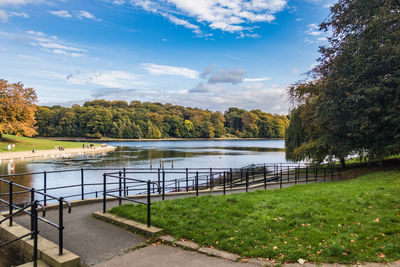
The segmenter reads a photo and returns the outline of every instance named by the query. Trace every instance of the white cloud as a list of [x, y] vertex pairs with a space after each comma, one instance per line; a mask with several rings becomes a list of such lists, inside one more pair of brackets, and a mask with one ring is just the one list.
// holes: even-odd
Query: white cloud
[[259, 78], [245, 78], [244, 77], [243, 82], [259, 82], [271, 80], [271, 78], [269, 77], [263, 77]]
[[80, 57], [84, 56], [87, 50], [73, 46], [65, 44], [61, 41], [55, 36], [49, 36], [42, 32], [32, 30], [28, 30], [26, 35], [10, 34], [10, 38], [26, 39], [30, 45], [35, 46], [41, 48], [46, 51], [54, 54], [67, 56], [74, 57]]
[[77, 15], [78, 18], [81, 19], [87, 19], [99, 21], [101, 19], [96, 18], [94, 15], [89, 12], [88, 11], [80, 10], [78, 14]]
[[309, 36], [307, 37], [306, 37], [304, 41], [307, 43], [313, 44], [314, 43], [320, 43], [325, 42], [327, 41], [327, 37], [330, 35], [330, 31], [324, 32], [326, 31], [319, 30], [319, 26], [316, 24], [315, 23], [307, 25], [307, 30], [304, 32]]
[[4, 23], [8, 21], [8, 15], [5, 11], [0, 9], [0, 21]]
[[129, 89], [136, 85], [140, 85], [145, 84], [139, 80], [139, 76], [135, 74], [129, 72], [123, 71], [118, 71], [112, 70], [114, 71], [109, 71], [99, 72], [87, 74], [82, 74], [78, 72], [73, 74], [68, 75], [65, 79], [66, 79], [68, 83], [82, 85], [96, 85], [104, 87], [111, 88]]
[[[131, 1], [132, 4], [140, 7], [148, 11], [165, 17], [175, 24], [184, 26], [194, 31], [201, 31], [199, 26], [189, 20], [194, 20], [198, 23], [208, 25], [211, 29], [234, 33], [239, 33], [253, 28], [245, 25], [260, 22], [271, 22], [276, 19], [274, 14], [284, 9], [288, 0], [203, 0], [199, 1], [177, 0], [160, 1], [150, 0], [138, 0], [136, 1]], [[177, 14], [183, 18], [178, 18]], [[250, 35], [249, 37], [255, 37]]]
[[43, 0], [0, 0], [0, 6], [13, 5], [23, 5], [27, 4], [34, 3], [34, 4], [43, 2]]
[[123, 0], [116, 0], [112, 1], [112, 3], [117, 5], [121, 5], [125, 4], [125, 1]]
[[63, 18], [71, 18], [72, 16], [70, 12], [65, 10], [61, 10], [57, 11], [49, 11], [49, 13]]
[[182, 67], [171, 66], [163, 65], [158, 65], [150, 63], [141, 63], [142, 67], [147, 70], [150, 74], [157, 75], [169, 75], [180, 76], [191, 79], [198, 79], [200, 74], [198, 71], [192, 70], [188, 68]]
[[10, 16], [16, 16], [18, 17], [29, 18], [29, 15], [27, 13], [23, 12], [10, 12]]
[[18, 17], [29, 18], [29, 15], [27, 13], [23, 12], [8, 12], [8, 13], [4, 10], [0, 9], [0, 21], [4, 23], [6, 23], [8, 21], [9, 17], [13, 17], [14, 16]]

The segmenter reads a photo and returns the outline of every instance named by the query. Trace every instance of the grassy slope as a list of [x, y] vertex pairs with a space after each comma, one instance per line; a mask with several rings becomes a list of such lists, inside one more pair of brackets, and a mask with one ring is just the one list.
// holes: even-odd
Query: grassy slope
[[54, 149], [54, 147], [62, 146], [64, 148], [75, 148], [82, 147], [83, 143], [75, 142], [55, 141], [43, 139], [39, 139], [8, 135], [4, 134], [2, 139], [0, 141], [0, 152], [7, 152], [7, 144], [15, 144], [15, 151], [31, 151], [32, 149], [41, 150]]
[[[251, 193], [234, 195], [178, 199], [171, 201], [152, 203], [152, 225], [164, 228], [167, 233], [179, 238], [191, 239], [203, 245], [211, 246], [245, 256], [275, 259], [284, 262], [296, 261], [301, 258], [313, 262], [334, 262], [345, 263], [394, 261], [400, 259], [400, 171], [383, 171], [372, 173], [349, 181], [322, 184], [300, 185], [273, 191], [259, 191]], [[111, 209], [114, 214], [145, 222], [145, 205], [128, 205]]]

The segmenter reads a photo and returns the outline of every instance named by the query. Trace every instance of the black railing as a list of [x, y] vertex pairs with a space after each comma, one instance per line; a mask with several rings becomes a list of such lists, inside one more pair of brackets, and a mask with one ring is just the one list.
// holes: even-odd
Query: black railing
[[[94, 195], [97, 199], [101, 192], [104, 202], [103, 211], [105, 211], [107, 196], [118, 199], [120, 203], [124, 200], [146, 205], [150, 210], [151, 202], [151, 195], [159, 195], [164, 201], [166, 193], [179, 192], [191, 192], [197, 196], [199, 192], [220, 190], [225, 194], [227, 190], [240, 189], [248, 192], [249, 188], [260, 187], [266, 189], [271, 184], [277, 184], [281, 189], [286, 182], [296, 184], [301, 183], [333, 181], [335, 179], [340, 180], [340, 169], [336, 166], [329, 165], [315, 166], [310, 166], [303, 164], [260, 164], [251, 165], [241, 168], [137, 168], [86, 168], [28, 173], [5, 175], [0, 176], [10, 178], [26, 175], [43, 175], [43, 189], [33, 189], [21, 186], [27, 191], [11, 192], [11, 203], [13, 195], [25, 193], [32, 190], [30, 202], [35, 200], [35, 194], [41, 195], [42, 199], [38, 200], [46, 206], [49, 201], [58, 202], [60, 223], [56, 225], [48, 222], [60, 231], [59, 238], [62, 254], [62, 245], [63, 217], [62, 210], [63, 203], [67, 203], [70, 213], [70, 204], [63, 199], [79, 198], [83, 200], [89, 195]], [[67, 173], [75, 172], [80, 174], [80, 183], [51, 187], [47, 186], [48, 173]], [[112, 171], [108, 173], [102, 173], [103, 181], [85, 183], [85, 174], [90, 171]], [[60, 189], [77, 189], [75, 194], [64, 194], [57, 197], [47, 194]], [[128, 196], [145, 194], [148, 198], [147, 202], [132, 200]], [[0, 181], [12, 184], [12, 182], [0, 178]], [[9, 194], [0, 194], [1, 197]]]
[[[8, 180], [0, 179], [0, 183], [7, 184], [9, 185], [9, 192], [1, 194], [0, 202], [8, 206], [9, 215], [7, 218], [11, 227], [13, 224], [13, 218], [15, 214], [22, 212], [29, 215], [31, 219], [30, 227], [32, 232], [35, 225], [33, 221], [34, 221], [33, 210], [30, 212], [26, 211], [26, 207], [27, 203], [18, 203], [14, 201], [14, 196], [20, 194], [30, 194], [30, 201], [28, 202], [28, 206], [31, 206], [33, 202], [42, 207], [43, 217], [37, 216], [37, 220], [39, 220], [57, 229], [59, 236], [59, 255], [63, 255], [63, 233], [64, 229], [63, 214], [63, 205], [66, 204], [68, 208], [68, 213], [71, 213], [71, 206], [69, 202], [64, 200], [62, 197], [58, 198], [48, 194], [41, 192], [41, 190], [37, 190], [13, 182]], [[59, 224], [57, 224], [44, 218], [46, 213], [45, 214], [45, 209], [46, 205], [39, 203], [44, 201], [36, 199], [35, 194], [36, 194], [58, 201], [59, 219]], [[23, 190], [21, 191], [15, 191], [14, 188], [15, 187]], [[8, 200], [3, 199], [5, 195], [8, 196]], [[15, 213], [13, 213], [14, 210], [19, 210]], [[25, 207], [23, 208], [20, 207], [25, 205]]]
[[[39, 235], [38, 226], [38, 208], [37, 210], [38, 205], [40, 205], [37, 200], [36, 200], [31, 203], [27, 205], [23, 208], [21, 208], [15, 205], [10, 204], [15, 207], [18, 211], [14, 213], [12, 213], [8, 216], [2, 220], [1, 219], [0, 224], [8, 220], [11, 227], [12, 225], [12, 220], [14, 216], [19, 214], [20, 213], [25, 212], [29, 214], [31, 218], [31, 232], [8, 241], [1, 244], [0, 243], [0, 248], [7, 246], [17, 241], [29, 236], [33, 239], [33, 267], [37, 267], [38, 253], [38, 233]], [[31, 212], [26, 211], [29, 207], [30, 208]], [[44, 207], [42, 207], [43, 212], [44, 211]]]

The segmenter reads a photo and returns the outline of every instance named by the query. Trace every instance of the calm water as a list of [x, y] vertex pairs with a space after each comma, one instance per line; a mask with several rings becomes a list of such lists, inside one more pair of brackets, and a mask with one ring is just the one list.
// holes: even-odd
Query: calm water
[[[213, 141], [187, 141], [156, 141], [108, 142], [109, 145], [118, 147], [116, 151], [101, 155], [79, 156], [67, 159], [44, 159], [32, 161], [2, 161], [0, 172], [4, 174], [23, 173], [84, 168], [116, 167], [120, 168], [148, 167], [159, 168], [161, 160], [165, 168], [179, 168], [221, 167], [226, 168], [239, 168], [250, 164], [265, 163], [285, 163], [284, 140], [235, 140]], [[47, 186], [52, 187], [76, 184], [80, 184], [80, 172], [59, 173], [51, 173], [47, 175]], [[26, 186], [36, 188], [43, 188], [44, 180], [42, 175], [28, 175], [12, 179], [13, 181]], [[86, 171], [84, 177], [86, 183], [96, 183], [101, 182], [104, 171]], [[80, 187], [67, 189], [55, 190], [47, 193], [59, 196], [71, 195], [80, 193]], [[93, 186], [84, 190], [86, 191], [101, 190], [101, 186]], [[1, 192], [9, 191], [3, 183], [0, 187]], [[153, 176], [149, 177], [145, 175], [140, 179], [157, 179]]]

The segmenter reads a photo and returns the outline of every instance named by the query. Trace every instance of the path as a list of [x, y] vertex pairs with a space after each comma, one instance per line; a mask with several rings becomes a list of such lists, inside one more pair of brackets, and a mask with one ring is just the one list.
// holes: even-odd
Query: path
[[[132, 233], [118, 227], [91, 217], [92, 212], [97, 211], [102, 209], [102, 202], [72, 207], [72, 213], [68, 214], [66, 209], [64, 209], [64, 248], [80, 256], [84, 264], [92, 265], [104, 262], [104, 264], [98, 266], [133, 266], [130, 263], [133, 259], [139, 261], [141, 265], [134, 266], [237, 266], [238, 264], [230, 261], [219, 259], [211, 258], [205, 255], [189, 252], [182, 252], [182, 250], [177, 248], [169, 248], [166, 246], [157, 246], [154, 253], [152, 248], [142, 248], [127, 254], [123, 252], [145, 244], [146, 240], [143, 236]], [[58, 244], [58, 231], [54, 228], [40, 221], [39, 227], [40, 235]], [[58, 210], [48, 210], [45, 218], [58, 224]], [[17, 222], [26, 227], [30, 226], [30, 220], [28, 216], [23, 216], [15, 218]], [[210, 194], [219, 195], [223, 192], [218, 192], [208, 191], [204, 192], [200, 191], [198, 195]], [[185, 195], [171, 196], [166, 194], [165, 199], [172, 199], [180, 197], [186, 197], [192, 195]], [[118, 204], [118, 201], [107, 201], [107, 209]], [[226, 194], [246, 192], [244, 190], [226, 191]], [[269, 190], [279, 188], [279, 184], [268, 185]], [[152, 197], [152, 201], [160, 201], [162, 197]], [[249, 188], [249, 192], [263, 188], [263, 185], [258, 188]], [[181, 265], [178, 260], [175, 263], [175, 259], [182, 259]], [[293, 184], [283, 184], [284, 188]], [[157, 263], [156, 265], [150, 265], [150, 262]], [[165, 260], [162, 255], [166, 255]], [[160, 254], [154, 255], [155, 252]], [[115, 256], [125, 255], [121, 257]], [[166, 265], [162, 265], [164, 261]]]
[[32, 151], [3, 152], [0, 153], [0, 160], [19, 160], [35, 158], [58, 157], [69, 157], [78, 155], [103, 153], [115, 150], [115, 147], [111, 146], [104, 147], [96, 146], [96, 148], [66, 148], [63, 150], [54, 149], [50, 150], [36, 150], [34, 154]]

